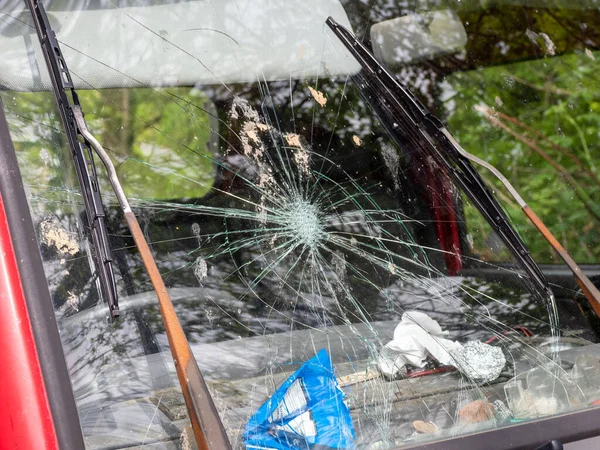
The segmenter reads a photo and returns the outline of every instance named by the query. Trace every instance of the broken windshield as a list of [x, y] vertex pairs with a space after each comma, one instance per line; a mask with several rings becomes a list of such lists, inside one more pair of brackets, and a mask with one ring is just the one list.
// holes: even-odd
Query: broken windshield
[[[516, 2], [455, 6], [324, 1], [274, 2], [227, 1], [217, 6], [203, 2], [106, 2], [90, 9], [71, 2], [49, 2], [47, 9], [79, 94], [89, 129], [109, 153], [142, 226], [233, 447], [299, 448], [298, 442], [341, 448], [382, 448], [458, 436], [588, 407], [600, 399], [594, 314], [580, 297], [572, 277], [498, 184], [482, 171], [532, 255], [541, 265], [556, 299], [552, 308], [463, 191], [441, 167], [418, 163], [392, 138], [353, 80], [359, 67], [324, 23], [329, 14], [347, 27], [446, 124], [465, 149], [499, 166], [536, 209], [566, 248], [594, 274], [598, 274], [598, 176], [593, 157], [597, 132], [597, 12], [583, 9], [525, 7]], [[111, 322], [98, 290], [82, 200], [40, 52], [29, 16], [17, 1], [13, 9], [3, 8], [0, 22], [6, 57], [0, 72], [1, 93], [27, 189], [87, 446], [99, 449], [151, 444], [184, 446], [193, 436], [186, 431], [187, 416], [152, 287], [103, 170], [98, 175], [104, 200], [120, 298], [121, 317]], [[92, 24], [104, 24], [111, 33], [97, 34]], [[320, 417], [336, 424], [332, 432]]]

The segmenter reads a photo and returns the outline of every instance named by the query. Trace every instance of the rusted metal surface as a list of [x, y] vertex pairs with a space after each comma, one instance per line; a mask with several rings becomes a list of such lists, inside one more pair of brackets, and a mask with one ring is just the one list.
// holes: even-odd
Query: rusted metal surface
[[600, 292], [589, 279], [560, 243], [541, 220], [529, 206], [525, 205], [522, 209], [530, 220], [555, 250], [573, 273], [582, 291], [596, 313], [600, 318]]
[[133, 212], [129, 211], [124, 214], [137, 246], [158, 298], [160, 310], [168, 339], [177, 374], [199, 450], [220, 449], [227, 449], [231, 447], [211, 397], [195, 360], [190, 350], [185, 334], [177, 316], [163, 280], [138, 222]]

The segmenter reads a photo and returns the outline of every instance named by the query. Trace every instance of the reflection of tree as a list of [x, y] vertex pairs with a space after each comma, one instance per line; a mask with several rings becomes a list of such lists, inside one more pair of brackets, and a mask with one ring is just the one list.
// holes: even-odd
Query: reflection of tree
[[[12, 138], [15, 144], [22, 174], [25, 182], [33, 186], [42, 186], [58, 188], [63, 187], [65, 183], [69, 184], [75, 177], [69, 155], [62, 151], [65, 142], [60, 121], [58, 115], [48, 113], [54, 110], [54, 97], [48, 92], [32, 93], [21, 92], [19, 93], [2, 93], [2, 98], [9, 123]], [[60, 166], [67, 168], [61, 171], [55, 169]]]
[[[448, 8], [456, 12], [462, 21], [468, 36], [468, 42], [465, 55], [451, 55], [438, 60], [424, 63], [423, 66], [433, 68], [437, 71], [446, 73], [458, 70], [467, 70], [529, 59], [536, 59], [544, 56], [548, 49], [542, 33], [548, 34], [555, 47], [555, 54], [560, 54], [578, 49], [597, 48], [600, 41], [599, 17], [593, 7], [568, 5], [564, 2], [543, 1], [544, 5], [529, 5], [525, 0], [519, 4], [515, 1], [489, 1], [484, 4], [478, 1], [425, 1], [341, 0], [348, 14], [354, 30], [358, 36], [368, 40], [371, 24], [380, 22], [412, 14]], [[536, 39], [531, 33], [527, 36], [526, 29], [538, 34]]]
[[83, 91], [80, 95], [82, 103], [85, 104], [87, 117], [91, 129], [118, 162], [117, 170], [130, 196], [159, 199], [200, 197], [209, 189], [212, 182], [212, 166], [208, 157], [212, 150], [208, 146], [211, 134], [210, 119], [207, 114], [198, 110], [188, 109], [183, 102], [176, 101], [174, 96], [200, 104], [206, 109], [210, 108], [204, 96], [187, 88], [172, 88], [168, 90], [136, 89]]
[[[599, 196], [598, 173], [591, 155], [597, 152], [593, 139], [600, 124], [598, 120], [594, 53], [590, 52], [600, 44], [600, 16], [590, 9], [549, 2], [542, 6], [499, 1], [486, 2], [486, 6], [467, 1], [436, 4], [417, 2], [344, 1], [356, 34], [368, 42], [371, 24], [431, 9], [449, 8], [456, 11], [469, 35], [464, 53], [440, 57], [408, 67], [393, 67], [402, 81], [416, 91], [430, 108], [449, 119], [449, 127], [466, 149], [492, 162], [505, 172], [577, 260], [594, 263], [600, 254], [598, 235]], [[545, 241], [523, 218], [521, 211], [504, 195], [513, 219], [517, 222], [535, 257], [548, 262], [558, 262]], [[494, 129], [473, 107], [481, 103], [499, 110], [495, 119], [503, 122], [511, 127]], [[467, 208], [467, 217], [471, 229], [486, 229], [477, 212]], [[475, 244], [478, 254], [486, 254], [486, 231]], [[505, 65], [512, 62], [527, 61], [519, 65]], [[468, 72], [478, 68], [488, 68], [479, 72]], [[401, 40], [399, 36], [390, 35], [389, 39]]]
[[[449, 78], [448, 88], [456, 92], [449, 102], [451, 107], [450, 126], [464, 147], [479, 154], [502, 170], [578, 261], [595, 263], [600, 253], [598, 242], [598, 218], [600, 211], [600, 191], [597, 168], [592, 155], [598, 152], [594, 138], [600, 125], [597, 112], [597, 80], [592, 76], [598, 64], [587, 54], [583, 53], [489, 69], [480, 72], [458, 73]], [[504, 199], [514, 220], [519, 226], [534, 256], [545, 262], [558, 262], [546, 243], [526, 221], [515, 204], [506, 195]], [[469, 212], [470, 223], [477, 223], [477, 218]], [[469, 105], [466, 109], [457, 105]]]

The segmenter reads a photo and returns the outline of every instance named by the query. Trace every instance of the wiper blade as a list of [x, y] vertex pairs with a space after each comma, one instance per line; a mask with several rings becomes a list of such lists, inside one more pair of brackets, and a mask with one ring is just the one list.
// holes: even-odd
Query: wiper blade
[[[177, 375], [189, 416], [197, 446], [201, 450], [206, 450], [210, 448], [227, 450], [231, 448], [225, 429], [174, 308], [168, 292], [153, 256], [135, 215], [130, 206], [117, 175], [116, 170], [109, 156], [87, 127], [82, 109], [65, 62], [61, 55], [59, 44], [50, 26], [41, 1], [37, 0], [26, 0], [34, 20], [35, 27], [51, 74], [54, 91], [61, 113], [61, 117], [76, 162], [83, 161], [89, 165], [89, 171], [84, 167], [78, 166], [84, 176], [80, 177], [84, 194], [91, 188], [89, 211], [86, 196], [86, 210], [94, 219], [95, 228], [100, 232], [106, 230], [103, 220], [102, 206], [90, 147], [94, 149], [106, 167], [109, 179], [154, 288], [158, 299], [159, 310], [168, 340]], [[98, 247], [110, 256], [110, 250], [106, 239], [106, 247]], [[110, 309], [113, 316], [118, 314], [118, 307]], [[72, 102], [68, 101], [67, 90], [72, 95]], [[80, 152], [89, 157], [81, 158]]]
[[552, 293], [543, 274], [531, 256], [518, 234], [510, 224], [501, 207], [471, 162], [475, 162], [491, 171], [507, 189], [528, 218], [560, 256], [572, 272], [586, 298], [596, 313], [600, 318], [600, 292], [511, 184], [494, 166], [465, 151], [444, 126], [440, 120], [429, 112], [415, 96], [388, 73], [367, 49], [347, 30], [330, 17], [327, 24], [360, 64], [363, 68], [362, 73], [369, 81], [369, 86], [361, 87], [361, 93], [366, 100], [376, 111], [389, 133], [400, 146], [407, 141], [425, 151], [449, 172], [506, 245], [538, 289], [549, 297]]
[[[519, 265], [527, 274], [536, 288], [531, 290], [536, 296], [543, 292], [547, 300], [553, 294], [544, 275], [518, 234], [511, 225], [502, 208], [466, 155], [464, 151], [438, 118], [431, 114], [425, 106], [406, 88], [400, 84], [348, 30], [329, 17], [326, 23], [363, 68], [354, 78], [364, 98], [376, 112], [388, 132], [401, 149], [408, 144], [417, 151], [423, 152], [440, 166], [445, 169], [466, 194], [514, 256]], [[364, 77], [366, 83], [359, 77]]]
[[49, 71], [53, 89], [69, 147], [73, 158], [75, 169], [83, 197], [86, 215], [92, 238], [92, 248], [96, 270], [96, 274], [102, 296], [108, 304], [111, 318], [119, 316], [118, 298], [113, 268], [113, 262], [106, 223], [106, 217], [102, 201], [93, 155], [89, 141], [83, 136], [76, 122], [73, 109], [79, 107], [79, 100], [56, 38], [41, 3], [33, 2], [29, 4], [42, 49]]

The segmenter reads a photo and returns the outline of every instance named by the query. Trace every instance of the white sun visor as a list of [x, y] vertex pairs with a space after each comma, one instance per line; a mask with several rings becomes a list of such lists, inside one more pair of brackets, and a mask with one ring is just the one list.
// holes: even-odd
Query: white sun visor
[[[358, 64], [324, 24], [329, 15], [350, 29], [348, 18], [339, 0], [254, 0], [188, 1], [146, 6], [115, 7], [115, 2], [103, 0], [96, 2], [76, 2], [82, 4], [69, 8], [60, 8], [61, 2], [49, 2], [46, 9], [76, 87], [81, 89], [121, 87], [195, 85], [215, 85], [227, 83], [299, 79], [353, 74], [359, 70]], [[0, 11], [0, 86], [4, 89], [26, 91], [50, 89], [50, 82], [30, 16], [21, 1]]]

